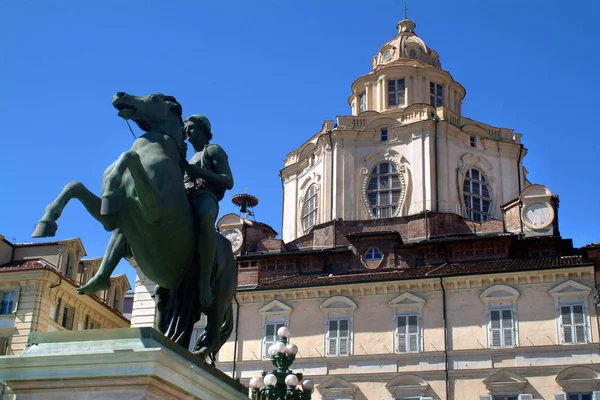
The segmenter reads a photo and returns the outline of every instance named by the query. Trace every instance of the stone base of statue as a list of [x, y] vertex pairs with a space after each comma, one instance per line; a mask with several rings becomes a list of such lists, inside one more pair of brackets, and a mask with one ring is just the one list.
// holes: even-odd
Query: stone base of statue
[[248, 399], [248, 389], [222, 372], [204, 363], [187, 351], [166, 338], [159, 332], [151, 328], [132, 328], [99, 330], [32, 333], [29, 337], [29, 343], [22, 355], [2, 357], [0, 361], [0, 380], [9, 386], [9, 393], [14, 393], [18, 400], [41, 399], [51, 400], [84, 399], [88, 400], [175, 399], [228, 399]]

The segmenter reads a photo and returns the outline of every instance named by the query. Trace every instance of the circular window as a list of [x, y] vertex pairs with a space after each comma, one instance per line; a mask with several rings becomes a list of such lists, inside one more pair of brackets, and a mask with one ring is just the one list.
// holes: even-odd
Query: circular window
[[482, 172], [475, 168], [471, 168], [467, 172], [464, 179], [463, 190], [464, 203], [467, 217], [472, 221], [481, 222], [485, 221], [490, 217], [491, 211], [492, 196], [488, 184], [488, 182]]
[[377, 248], [371, 247], [373, 248], [368, 249], [364, 256], [365, 261], [369, 262], [370, 261], [380, 261], [383, 257], [382, 253]]

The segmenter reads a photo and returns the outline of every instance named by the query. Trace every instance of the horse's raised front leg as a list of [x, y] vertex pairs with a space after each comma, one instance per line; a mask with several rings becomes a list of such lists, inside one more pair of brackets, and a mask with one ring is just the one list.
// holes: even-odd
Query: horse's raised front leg
[[110, 276], [118, 264], [121, 259], [127, 256], [131, 256], [125, 236], [120, 229], [115, 229], [112, 233], [99, 269], [92, 279], [85, 285], [77, 289], [79, 294], [91, 294], [110, 288]]
[[[119, 189], [122, 183], [124, 173], [129, 170], [133, 180], [136, 192], [140, 202], [143, 217], [149, 222], [155, 222], [160, 212], [160, 195], [158, 189], [148, 176], [142, 165], [139, 154], [131, 150], [122, 154], [109, 172], [104, 177], [102, 197], [101, 214], [108, 215], [117, 212], [121, 207], [123, 191]], [[123, 188], [127, 191], [128, 188]]]
[[106, 216], [100, 214], [101, 199], [86, 188], [81, 182], [73, 181], [64, 186], [63, 190], [55, 200], [46, 207], [44, 216], [37, 223], [33, 233], [31, 237], [50, 237], [55, 235], [58, 227], [56, 222], [61, 215], [64, 208], [71, 199], [76, 198], [82, 203], [91, 216], [100, 222], [107, 231], [111, 231], [115, 229], [117, 224], [116, 216]]

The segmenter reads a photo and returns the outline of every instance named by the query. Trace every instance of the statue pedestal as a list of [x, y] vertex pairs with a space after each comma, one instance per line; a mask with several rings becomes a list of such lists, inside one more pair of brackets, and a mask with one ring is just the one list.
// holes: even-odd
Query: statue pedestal
[[81, 400], [182, 399], [225, 399], [229, 400], [248, 399], [248, 389], [220, 371], [205, 364], [186, 350], [167, 339], [158, 331], [148, 327], [140, 328], [53, 332], [37, 332], [30, 334], [27, 346], [22, 355], [2, 357], [0, 364], [0, 380], [7, 384], [19, 400], [39, 399], [56, 400], [76, 399]]

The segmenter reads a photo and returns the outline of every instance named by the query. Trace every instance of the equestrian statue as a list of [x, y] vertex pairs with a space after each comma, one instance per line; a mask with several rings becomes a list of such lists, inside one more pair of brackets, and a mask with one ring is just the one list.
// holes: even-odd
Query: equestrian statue
[[[207, 326], [194, 347], [194, 354], [214, 361], [214, 357], [231, 334], [233, 327], [232, 301], [237, 285], [237, 271], [230, 242], [214, 229], [220, 201], [226, 190], [233, 188], [233, 179], [226, 154], [218, 145], [208, 144], [212, 136], [210, 123], [206, 117], [196, 114], [183, 121], [181, 106], [174, 97], [161, 94], [135, 96], [119, 91], [111, 100], [121, 118], [134, 121], [145, 134], [136, 139], [131, 149], [123, 153], [103, 174], [101, 197], [96, 196], [79, 181], [68, 183], [56, 199], [47, 206], [33, 233], [32, 237], [52, 237], [58, 229], [57, 221], [70, 199], [78, 199], [86, 209], [111, 235], [99, 270], [89, 282], [77, 290], [81, 294], [92, 294], [110, 287], [110, 276], [122, 258], [134, 258], [141, 271], [156, 284], [155, 297], [157, 309], [156, 322], [159, 330], [172, 340], [188, 348], [194, 325], [204, 313], [207, 317]], [[189, 164], [186, 160], [186, 138], [196, 151]]]

